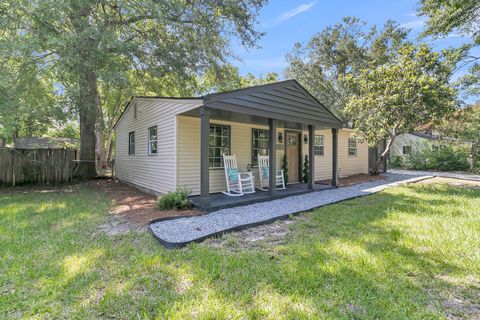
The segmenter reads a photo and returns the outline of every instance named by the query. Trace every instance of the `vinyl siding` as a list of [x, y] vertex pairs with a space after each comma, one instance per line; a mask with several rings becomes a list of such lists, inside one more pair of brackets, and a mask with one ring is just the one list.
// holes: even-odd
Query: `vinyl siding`
[[[202, 100], [190, 99], [181, 100], [173, 99], [139, 98], [135, 98], [129, 105], [115, 129], [116, 138], [115, 151], [115, 169], [116, 175], [119, 179], [159, 193], [164, 193], [175, 189], [176, 183], [176, 114], [190, 110], [201, 105]], [[157, 143], [158, 151], [157, 155], [148, 155], [148, 128], [157, 125], [158, 142]], [[128, 155], [128, 133], [135, 130], [135, 155]], [[135, 102], [137, 106], [137, 118], [134, 120], [134, 106]]]
[[[191, 188], [193, 194], [200, 194], [200, 118], [177, 116], [177, 148], [178, 152], [177, 159], [177, 185]], [[229, 125], [231, 129], [231, 153], [235, 154], [240, 171], [244, 171], [251, 162], [252, 128], [268, 129], [268, 126], [261, 126], [223, 121], [211, 120], [211, 124], [220, 124]], [[361, 173], [368, 173], [368, 147], [366, 143], [358, 144], [358, 157], [348, 157], [348, 138], [351, 133], [347, 130], [341, 130], [339, 136], [339, 166], [341, 170], [341, 177]], [[332, 140], [331, 129], [326, 130], [317, 130], [316, 135], [325, 135], [325, 149], [324, 156], [315, 156], [315, 180], [325, 180], [331, 178], [332, 156]], [[226, 191], [224, 169], [210, 169], [210, 193]], [[300, 165], [303, 166], [303, 160], [308, 151], [308, 144], [304, 143], [303, 138], [308, 132], [302, 131], [301, 145], [303, 155]], [[284, 150], [277, 150], [277, 168], [281, 168], [281, 164]], [[259, 182], [258, 175], [258, 169], [254, 167], [253, 171], [257, 187]], [[277, 128], [276, 138], [279, 132], [283, 132], [285, 128]]]
[[352, 135], [352, 130], [344, 129], [340, 130], [338, 140], [338, 160], [339, 176], [340, 178], [362, 173], [367, 175], [368, 171], [368, 144], [366, 141], [362, 142], [357, 142], [357, 156], [348, 156], [348, 140]]
[[396, 137], [391, 147], [390, 153], [390, 157], [394, 157], [399, 156], [403, 157], [403, 146], [412, 146], [412, 152], [419, 152], [427, 148], [431, 149], [434, 144], [431, 140], [411, 134], [401, 134]]

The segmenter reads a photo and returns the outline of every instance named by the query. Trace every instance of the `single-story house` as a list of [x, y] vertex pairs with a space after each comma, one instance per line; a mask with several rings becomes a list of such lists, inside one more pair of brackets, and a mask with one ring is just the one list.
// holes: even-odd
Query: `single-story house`
[[[193, 195], [200, 195], [203, 203], [208, 206], [210, 194], [226, 191], [222, 154], [235, 154], [240, 171], [250, 170], [257, 176], [257, 155], [269, 155], [271, 172], [281, 168], [283, 156], [287, 156], [289, 184], [297, 184], [301, 182], [305, 154], [314, 158], [309, 164], [309, 189], [314, 189], [315, 181], [328, 180], [335, 186], [339, 177], [368, 173], [368, 143], [355, 140], [350, 129], [343, 129], [343, 123], [294, 79], [195, 98], [132, 97], [115, 126], [116, 141], [115, 172], [118, 179], [158, 194], [174, 190], [179, 186], [191, 189]], [[273, 196], [278, 192], [270, 187], [269, 194]]]
[[393, 142], [390, 151], [390, 160], [394, 157], [403, 157], [409, 154], [414, 153], [420, 152], [426, 148], [433, 149], [437, 148], [441, 145], [439, 139], [432, 131], [426, 130], [428, 131], [421, 131], [410, 134], [409, 133], [398, 135]]

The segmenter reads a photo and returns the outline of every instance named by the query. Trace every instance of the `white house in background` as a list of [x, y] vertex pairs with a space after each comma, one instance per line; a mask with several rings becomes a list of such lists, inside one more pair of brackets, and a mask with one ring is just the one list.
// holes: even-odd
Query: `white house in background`
[[[117, 178], [157, 194], [174, 190], [179, 186], [190, 188], [193, 195], [201, 195], [207, 204], [210, 193], [218, 193], [226, 190], [222, 154], [235, 154], [240, 171], [250, 169], [258, 176], [257, 155], [269, 155], [275, 169], [281, 169], [283, 155], [287, 155], [289, 184], [301, 183], [304, 159], [305, 155], [310, 156], [312, 181], [329, 180], [335, 186], [339, 177], [368, 173], [368, 144], [357, 142], [349, 129], [342, 129], [343, 123], [293, 79], [280, 82], [210, 95], [198, 98], [132, 97], [115, 127], [116, 140], [115, 173]], [[260, 181], [257, 176], [254, 182], [258, 185]], [[272, 188], [272, 195], [277, 192]]]
[[391, 147], [390, 154], [390, 158], [399, 156], [403, 157], [409, 154], [419, 152], [427, 148], [431, 149], [438, 148], [440, 145], [438, 138], [431, 132], [427, 131], [422, 132], [418, 132], [411, 134], [402, 134], [396, 137]]

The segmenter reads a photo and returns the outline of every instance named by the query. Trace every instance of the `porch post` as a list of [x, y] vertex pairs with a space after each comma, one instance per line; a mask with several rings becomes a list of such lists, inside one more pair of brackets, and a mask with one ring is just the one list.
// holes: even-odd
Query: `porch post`
[[276, 177], [277, 173], [276, 166], [276, 129], [277, 125], [276, 124], [276, 120], [272, 119], [268, 119], [269, 127], [269, 191], [268, 189], [269, 195], [273, 196], [277, 194], [276, 185]]
[[210, 207], [209, 176], [209, 146], [210, 124], [210, 112], [208, 108], [202, 107], [200, 110], [201, 125], [200, 130], [200, 179], [201, 201], [202, 207]]
[[313, 125], [308, 125], [309, 139], [308, 151], [309, 155], [309, 170], [308, 183], [308, 187], [309, 191], [314, 189], [315, 181], [315, 163], [314, 148], [315, 130], [315, 126]]
[[334, 128], [332, 128], [332, 178], [331, 185], [334, 186], [338, 186], [338, 129]]

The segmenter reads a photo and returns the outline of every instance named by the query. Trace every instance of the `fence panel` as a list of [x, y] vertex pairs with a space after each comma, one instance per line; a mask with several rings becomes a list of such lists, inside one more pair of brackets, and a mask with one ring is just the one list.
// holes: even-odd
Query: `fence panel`
[[14, 186], [22, 184], [53, 184], [70, 182], [72, 178], [74, 162], [76, 155], [75, 150], [67, 149], [22, 149], [0, 148], [0, 185], [5, 186]]

